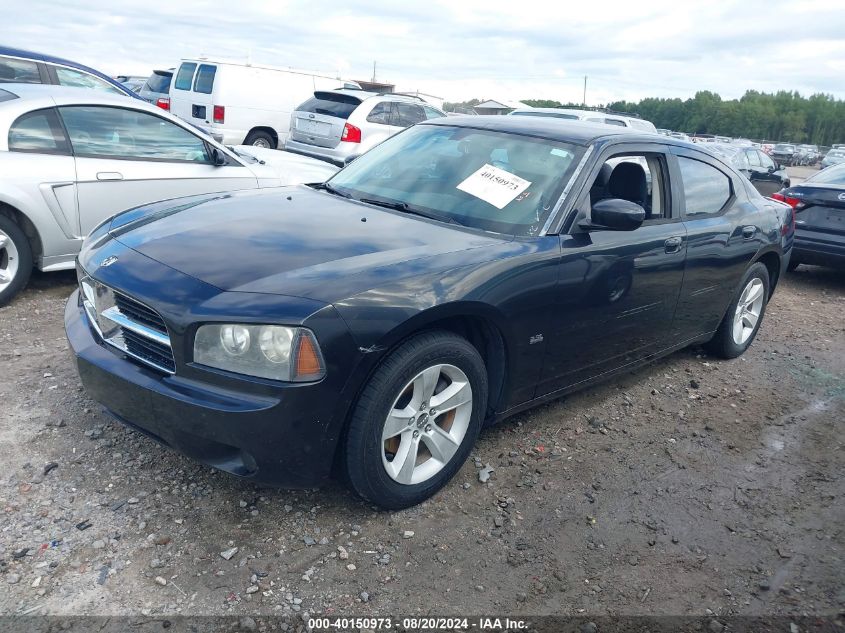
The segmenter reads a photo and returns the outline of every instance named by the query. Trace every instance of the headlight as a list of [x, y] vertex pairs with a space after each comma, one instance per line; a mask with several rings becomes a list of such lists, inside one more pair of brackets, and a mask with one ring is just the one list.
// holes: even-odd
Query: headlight
[[198, 328], [194, 342], [194, 362], [208, 366], [247, 375], [283, 381], [302, 382], [318, 380], [325, 375], [325, 364], [317, 340], [309, 329], [269, 325], [225, 324], [207, 324]]

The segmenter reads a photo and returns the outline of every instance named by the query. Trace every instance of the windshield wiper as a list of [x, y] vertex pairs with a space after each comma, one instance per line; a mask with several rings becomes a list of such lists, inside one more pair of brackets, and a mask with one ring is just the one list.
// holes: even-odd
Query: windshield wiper
[[461, 222], [445, 214], [439, 214], [408, 205], [408, 202], [398, 201], [389, 201], [365, 198], [360, 198], [359, 201], [365, 203], [383, 207], [435, 220], [456, 225], [464, 226]]
[[334, 195], [344, 198], [352, 198], [351, 194], [338, 190], [327, 182], [319, 183], [310, 186], [317, 190], [323, 190]]

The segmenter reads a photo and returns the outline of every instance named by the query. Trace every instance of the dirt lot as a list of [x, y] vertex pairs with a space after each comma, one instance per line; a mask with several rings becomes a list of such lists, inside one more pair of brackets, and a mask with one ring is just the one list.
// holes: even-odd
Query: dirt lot
[[[518, 416], [484, 433], [473, 456], [450, 486], [423, 506], [397, 513], [376, 512], [339, 486], [314, 492], [260, 489], [202, 467], [111, 421], [82, 391], [66, 348], [62, 324], [63, 304], [74, 287], [73, 274], [36, 274], [28, 289], [10, 306], [0, 310], [0, 508], [0, 613], [107, 614], [405, 614], [426, 613], [788, 615], [838, 614], [845, 608], [843, 425], [845, 414], [845, 275], [818, 268], [802, 267], [781, 282], [756, 342], [743, 358], [723, 363], [691, 348], [620, 380]], [[487, 463], [496, 470], [487, 484], [479, 481], [479, 468]]]

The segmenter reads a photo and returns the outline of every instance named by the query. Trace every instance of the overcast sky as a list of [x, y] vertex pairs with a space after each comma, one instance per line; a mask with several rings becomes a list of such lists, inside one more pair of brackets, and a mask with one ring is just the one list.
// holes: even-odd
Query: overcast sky
[[611, 0], [576, 2], [517, 0], [429, 0], [425, 2], [250, 0], [203, 2], [195, 0], [87, 0], [12, 0], [5, 6], [0, 43], [66, 57], [113, 75], [120, 73], [148, 74], [152, 68], [172, 67], [182, 58], [201, 54], [339, 73], [345, 78], [370, 79], [377, 60], [377, 80], [396, 83], [401, 90], [419, 90], [454, 101], [472, 98], [581, 100], [584, 74], [588, 76], [587, 103], [592, 104], [650, 96], [687, 97], [704, 88], [733, 99], [749, 88], [768, 92], [792, 88], [806, 95], [821, 91], [845, 99], [845, 0]]

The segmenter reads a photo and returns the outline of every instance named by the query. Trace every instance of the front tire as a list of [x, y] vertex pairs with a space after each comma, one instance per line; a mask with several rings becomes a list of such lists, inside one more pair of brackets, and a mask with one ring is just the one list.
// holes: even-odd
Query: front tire
[[28, 239], [18, 224], [6, 216], [0, 214], [0, 306], [4, 306], [24, 288], [31, 275], [33, 264], [33, 257], [31, 247]]
[[714, 337], [706, 345], [707, 349], [717, 356], [727, 359], [736, 358], [745, 352], [755, 338], [763, 319], [770, 292], [770, 283], [768, 270], [764, 264], [757, 262], [748, 269], [739, 286], [735, 297], [731, 303]]
[[468, 457], [481, 428], [487, 403], [487, 373], [479, 352], [465, 339], [446, 331], [432, 331], [415, 335], [392, 353], [376, 371], [364, 389], [355, 408], [345, 443], [345, 471], [352, 488], [362, 497], [383, 508], [395, 510], [415, 505], [432, 496], [452, 478]]

